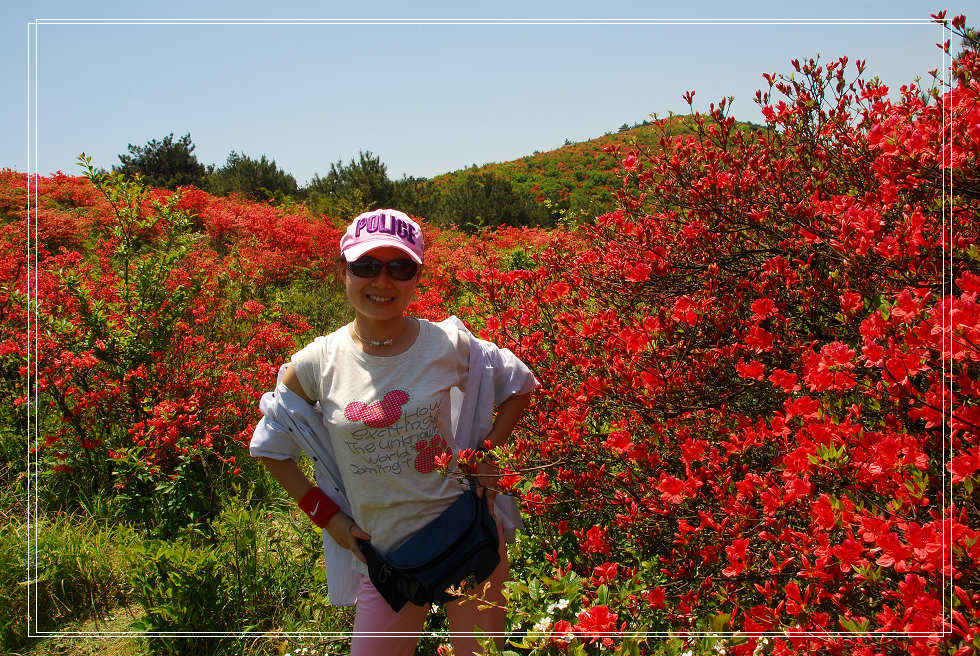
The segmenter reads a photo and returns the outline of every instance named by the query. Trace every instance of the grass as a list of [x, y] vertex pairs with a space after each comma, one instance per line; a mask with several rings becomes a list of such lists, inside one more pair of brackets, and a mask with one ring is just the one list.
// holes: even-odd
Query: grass
[[[2, 511], [6, 522], [0, 529], [0, 585], [9, 601], [0, 606], [0, 654], [41, 656], [54, 654], [155, 656], [161, 654], [215, 654], [281, 655], [288, 653], [347, 654], [349, 639], [281, 635], [308, 632], [347, 632], [353, 624], [353, 609], [328, 606], [319, 534], [304, 518], [278, 508], [254, 507], [236, 499], [213, 524], [214, 540], [196, 542], [148, 540], [123, 523], [63, 513], [42, 513], [31, 534], [37, 556], [28, 569], [28, 522], [20, 513]], [[189, 637], [155, 638], [119, 635], [140, 630], [141, 623], [148, 631], [257, 631], [257, 635], [243, 638]], [[27, 613], [35, 613], [33, 630], [59, 635], [27, 638]]]
[[[64, 635], [54, 635], [35, 639], [20, 651], [12, 652], [10, 656], [141, 656], [149, 654], [145, 640], [138, 636], [102, 637], [87, 634], [117, 634], [131, 631], [131, 624], [143, 616], [142, 609], [137, 606], [121, 606], [109, 610], [102, 618], [92, 618], [68, 623], [54, 630]], [[68, 635], [72, 633], [78, 633], [84, 635]]]
[[[20, 650], [11, 652], [6, 656], [154, 656], [154, 643], [167, 642], [168, 638], [147, 638], [136, 635], [121, 635], [132, 631], [132, 625], [145, 617], [144, 610], [138, 604], [129, 606], [120, 606], [110, 610], [102, 617], [70, 622], [50, 631], [57, 634], [34, 639]], [[217, 653], [247, 656], [282, 656], [286, 654], [296, 655], [339, 656], [349, 654], [349, 638], [342, 637], [293, 636], [289, 633], [343, 631], [342, 627], [325, 628], [292, 626], [278, 631], [271, 631], [261, 635], [247, 637], [222, 646]], [[353, 623], [353, 612], [348, 610], [338, 612], [337, 619], [347, 621], [350, 627]], [[195, 643], [216, 643], [214, 638], [200, 637]]]

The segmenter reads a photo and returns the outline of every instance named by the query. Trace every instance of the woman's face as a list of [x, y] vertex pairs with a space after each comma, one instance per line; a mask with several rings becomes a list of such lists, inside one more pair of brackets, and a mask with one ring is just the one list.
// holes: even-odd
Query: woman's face
[[[363, 318], [382, 321], [394, 319], [403, 316], [407, 307], [414, 298], [419, 276], [406, 281], [396, 280], [390, 277], [387, 268], [383, 268], [378, 276], [371, 278], [363, 278], [353, 275], [345, 266], [345, 280], [347, 297], [356, 313]], [[395, 247], [385, 246], [367, 252], [363, 257], [372, 257], [386, 263], [392, 260], [409, 257], [405, 252]]]

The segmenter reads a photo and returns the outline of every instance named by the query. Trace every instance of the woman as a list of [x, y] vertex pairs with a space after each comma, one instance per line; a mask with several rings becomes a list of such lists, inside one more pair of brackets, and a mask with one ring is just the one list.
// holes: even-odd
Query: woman
[[[395, 611], [372, 584], [359, 540], [367, 541], [381, 555], [391, 552], [447, 509], [467, 487], [456, 477], [443, 475], [437, 465], [464, 448], [503, 445], [521, 416], [537, 383], [524, 364], [508, 351], [473, 337], [455, 317], [436, 324], [404, 314], [415, 293], [425, 250], [420, 225], [403, 213], [388, 209], [360, 214], [340, 239], [346, 294], [355, 314], [353, 322], [301, 349], [281, 370], [275, 392], [262, 396], [263, 415], [249, 447], [317, 525], [324, 529], [324, 546], [331, 603], [357, 603], [351, 656], [412, 654], [429, 607], [409, 603]], [[455, 653], [461, 656], [480, 651], [473, 631], [501, 634], [506, 616], [500, 587], [508, 572], [504, 540], [500, 540], [501, 560], [483, 597], [492, 604], [453, 602], [446, 604]], [[494, 466], [484, 462], [478, 466], [479, 495], [486, 495], [499, 532], [511, 538], [520, 521], [512, 498], [494, 498]], [[295, 461], [303, 450], [313, 460], [317, 481], [310, 482]], [[491, 423], [493, 405], [498, 409]]]

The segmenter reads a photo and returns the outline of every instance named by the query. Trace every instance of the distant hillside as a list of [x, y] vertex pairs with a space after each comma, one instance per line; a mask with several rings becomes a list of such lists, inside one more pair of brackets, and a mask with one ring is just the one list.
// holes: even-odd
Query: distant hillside
[[[363, 211], [379, 207], [395, 207], [442, 227], [456, 227], [470, 233], [499, 226], [528, 227], [549, 227], [564, 223], [581, 223], [618, 208], [613, 192], [621, 183], [621, 161], [631, 151], [649, 152], [658, 149], [665, 134], [672, 139], [692, 134], [695, 129], [691, 116], [673, 116], [664, 126], [647, 123], [623, 124], [618, 131], [584, 141], [567, 143], [554, 150], [534, 153], [512, 161], [475, 166], [426, 179], [406, 176], [396, 181], [389, 178], [384, 162], [368, 150], [348, 162], [336, 161], [324, 176], [315, 175], [305, 187], [298, 188], [293, 178], [264, 155], [256, 159], [232, 151], [224, 167], [204, 166], [194, 156], [189, 133], [175, 141], [172, 133], [161, 140], [152, 139], [143, 146], [129, 145], [130, 155], [119, 155], [124, 165], [115, 169], [126, 175], [140, 174], [147, 184], [171, 189], [190, 184], [218, 196], [235, 195], [242, 199], [261, 200], [287, 206], [302, 202], [313, 214], [329, 217], [338, 225], [344, 225]], [[743, 123], [740, 127], [749, 131], [761, 127]]]
[[[658, 149], [662, 129], [647, 123], [631, 127], [623, 126], [619, 131], [585, 141], [568, 143], [554, 150], [536, 153], [511, 161], [491, 164], [450, 172], [430, 179], [435, 185], [446, 185], [466, 176], [490, 174], [506, 179], [517, 192], [531, 196], [537, 203], [548, 205], [554, 218], [563, 213], [577, 220], [587, 219], [616, 208], [612, 192], [619, 182], [622, 153], [634, 147], [642, 149]], [[685, 116], [672, 119], [671, 134], [691, 134], [690, 120]]]
[[[569, 142], [555, 150], [540, 152], [507, 162], [493, 163], [447, 173], [430, 179], [435, 186], [446, 185], [466, 176], [493, 175], [508, 180], [515, 191], [547, 206], [554, 221], [562, 215], [577, 221], [586, 220], [617, 208], [612, 190], [619, 184], [621, 159], [632, 148], [647, 150], [659, 148], [662, 128], [647, 122], [630, 127], [624, 124], [617, 132], [579, 142]], [[670, 119], [670, 135], [694, 134], [693, 122], [689, 116], [678, 116]], [[757, 130], [763, 126], [738, 122], [739, 126], [746, 130]]]

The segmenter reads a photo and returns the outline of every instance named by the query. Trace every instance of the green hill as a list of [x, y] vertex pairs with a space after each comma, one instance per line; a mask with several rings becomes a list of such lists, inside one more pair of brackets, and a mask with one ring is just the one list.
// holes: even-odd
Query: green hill
[[[469, 176], [494, 176], [508, 181], [515, 192], [546, 208], [552, 223], [563, 215], [574, 221], [582, 221], [616, 208], [613, 190], [618, 186], [621, 175], [620, 167], [623, 156], [632, 149], [647, 150], [659, 148], [662, 135], [662, 128], [646, 122], [632, 127], [624, 126], [617, 132], [579, 142], [572, 142], [551, 151], [539, 152], [507, 162], [487, 164], [447, 173], [433, 178], [429, 181], [437, 188], [448, 187]], [[675, 117], [670, 120], [670, 133], [676, 135], [693, 133], [689, 117]]]
[[[133, 166], [120, 168], [121, 173], [141, 174], [146, 181], [171, 188], [188, 183], [174, 178], [173, 167], [182, 168], [206, 191], [221, 196], [232, 194], [251, 200], [263, 199], [286, 205], [303, 202], [314, 215], [324, 215], [343, 226], [360, 212], [379, 207], [394, 207], [442, 226], [456, 226], [470, 233], [502, 225], [550, 227], [563, 223], [581, 223], [618, 208], [614, 191], [622, 184], [622, 159], [632, 152], [642, 155], [659, 149], [665, 141], [695, 133], [692, 116], [673, 116], [663, 122], [622, 125], [618, 131], [580, 142], [567, 142], [556, 150], [537, 152], [508, 162], [492, 163], [450, 172], [431, 178], [404, 177], [398, 181], [390, 179], [383, 161], [368, 150], [349, 162], [333, 162], [325, 176], [316, 175], [304, 188], [297, 188], [294, 179], [262, 156], [258, 161], [232, 152], [225, 167], [217, 170], [201, 166], [193, 156], [189, 133], [175, 146], [171, 135], [142, 147], [129, 146], [138, 157], [119, 156]], [[739, 127], [748, 130], [759, 128], [742, 122]], [[183, 158], [176, 165], [171, 161], [179, 155]], [[202, 169], [211, 172], [201, 177]]]

